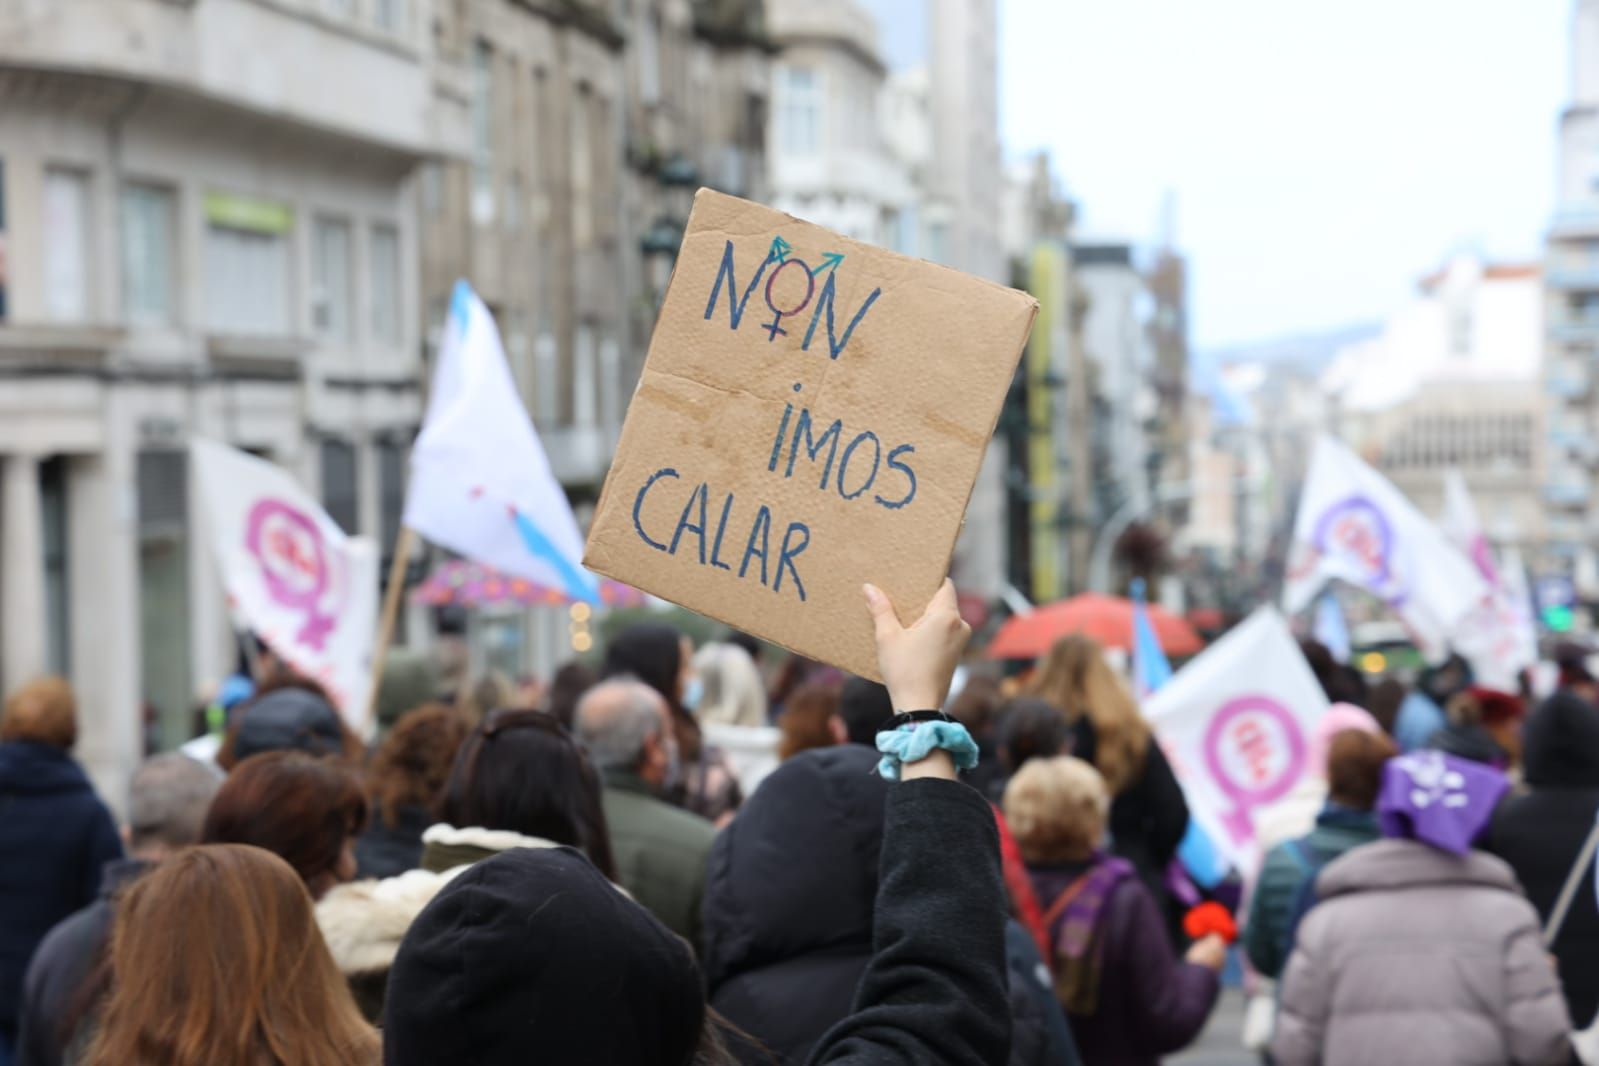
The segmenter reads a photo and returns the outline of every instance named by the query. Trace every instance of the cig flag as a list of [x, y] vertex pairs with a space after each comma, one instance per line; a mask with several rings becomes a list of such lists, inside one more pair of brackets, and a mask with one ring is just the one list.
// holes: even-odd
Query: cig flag
[[368, 697], [378, 601], [378, 554], [369, 538], [349, 537], [282, 467], [214, 441], [194, 440], [190, 452], [204, 527], [219, 565], [231, 615], [250, 629], [296, 671], [322, 685], [352, 728], [360, 729]]
[[1258, 859], [1254, 812], [1287, 796], [1308, 771], [1309, 741], [1314, 724], [1328, 708], [1327, 701], [1280, 612], [1264, 606], [1184, 666], [1143, 707], [1190, 802], [1191, 812], [1209, 831], [1214, 843], [1239, 869], [1253, 869]]
[[598, 602], [598, 580], [580, 565], [584, 542], [566, 496], [553, 474], [535, 429], [522, 405], [491, 314], [465, 280], [456, 282], [423, 426], [413, 448], [404, 523], [429, 540], [505, 573], [563, 592], [569, 599]]
[[1336, 440], [1323, 435], [1315, 445], [1295, 524], [1284, 593], [1284, 610], [1294, 614], [1306, 608], [1329, 580], [1340, 579], [1365, 590], [1387, 604], [1409, 631], [1412, 638], [1428, 659], [1439, 660], [1446, 654], [1450, 634], [1486, 593], [1487, 585], [1469, 561], [1391, 483]]
[[1452, 470], [1445, 474], [1444, 511], [1439, 525], [1447, 539], [1468, 558], [1487, 588], [1475, 608], [1462, 617], [1452, 633], [1449, 641], [1470, 663], [1475, 677], [1481, 684], [1507, 691], [1517, 691], [1520, 671], [1537, 663], [1536, 631], [1528, 598], [1524, 592], [1524, 575], [1519, 589], [1514, 587], [1495, 561], [1464, 478], [1459, 471]]

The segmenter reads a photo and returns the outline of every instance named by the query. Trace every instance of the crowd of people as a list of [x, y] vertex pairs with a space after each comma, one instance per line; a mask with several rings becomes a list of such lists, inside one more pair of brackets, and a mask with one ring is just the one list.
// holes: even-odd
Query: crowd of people
[[[1247, 1045], [1273, 1063], [1568, 1063], [1599, 1006], [1599, 903], [1592, 873], [1599, 799], [1599, 687], [1577, 649], [1562, 652], [1559, 689], [1542, 701], [1476, 686], [1459, 660], [1426, 672], [1413, 687], [1366, 681], [1312, 644], [1304, 652], [1333, 703], [1310, 742], [1311, 775], [1255, 819], [1264, 862], [1219, 880], [1191, 877], [1180, 856], [1192, 826], [1182, 787], [1126, 682], [1094, 640], [1069, 635], [1028, 669], [1005, 677], [974, 671], [950, 691], [968, 636], [948, 583], [912, 626], [868, 585], [883, 684], [791, 657], [781, 663], [740, 633], [698, 649], [671, 625], [640, 623], [615, 634], [592, 664], [571, 663], [535, 694], [488, 682], [441, 694], [398, 659], [383, 680], [381, 701], [406, 703], [370, 744], [355, 735], [317, 686], [269, 659], [219, 717], [214, 742], [145, 761], [113, 818], [77, 761], [75, 695], [61, 679], [38, 679], [11, 692], [0, 715], [0, 1066], [291, 1066], [344, 1063], [824, 1064], [1007, 1063], [1047, 1066], [1152, 1064], [1196, 1040], [1221, 996], [1230, 956], [1247, 960]], [[1194, 921], [1205, 910], [1237, 915], [1235, 930]]]

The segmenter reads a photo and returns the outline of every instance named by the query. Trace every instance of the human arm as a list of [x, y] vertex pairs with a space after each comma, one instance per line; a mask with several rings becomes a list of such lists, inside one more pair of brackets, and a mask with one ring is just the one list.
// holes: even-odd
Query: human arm
[[1218, 967], [1224, 956], [1218, 937], [1201, 938], [1190, 952], [1190, 958], [1205, 958], [1212, 966], [1176, 958], [1155, 900], [1138, 879], [1127, 879], [1117, 888], [1110, 914], [1112, 943], [1122, 945], [1116, 953], [1123, 961], [1128, 973], [1127, 987], [1136, 991], [1129, 1002], [1128, 1029], [1140, 1048], [1155, 1056], [1177, 1051], [1194, 1040], [1202, 1030], [1219, 994]]
[[[871, 959], [857, 989], [854, 1012], [829, 1031], [812, 1052], [810, 1063], [849, 1066], [872, 1064], [1003, 1063], [1011, 1041], [1004, 933], [1005, 899], [993, 811], [977, 792], [955, 779], [955, 768], [947, 753], [936, 750], [926, 758], [905, 764], [887, 800]], [[916, 625], [902, 628], [886, 596], [872, 588], [866, 593], [875, 624], [880, 666], [896, 711], [941, 707], [955, 664], [970, 632], [956, 612], [953, 587], [947, 580]]]
[[[1518, 1066], [1541, 1066], [1567, 1062], [1570, 1058], [1569, 1035], [1572, 1025], [1555, 967], [1543, 946], [1535, 912], [1526, 904], [1526, 920], [1513, 935], [1507, 947], [1505, 959], [1506, 977], [1503, 1022], [1510, 1061]], [[1582, 1019], [1580, 1024], [1586, 1025], [1592, 1019]]]

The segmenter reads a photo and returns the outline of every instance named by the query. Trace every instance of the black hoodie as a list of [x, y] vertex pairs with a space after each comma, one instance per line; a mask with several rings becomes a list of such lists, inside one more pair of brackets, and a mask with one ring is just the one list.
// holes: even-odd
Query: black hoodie
[[[1482, 846], [1508, 861], [1541, 919], [1547, 919], [1599, 810], [1599, 710], [1570, 691], [1560, 691], [1529, 715], [1523, 728], [1523, 764], [1526, 790], [1503, 801], [1495, 814]], [[1591, 868], [1584, 875], [1554, 946], [1569, 1010], [1576, 1027], [1591, 1023], [1599, 1006], [1599, 913]]]
[[[770, 774], [712, 846], [705, 888], [702, 959], [713, 1008], [765, 1048], [733, 1040], [735, 1053], [743, 1063], [803, 1063], [830, 1027], [851, 1015], [858, 987], [874, 950], [874, 919], [885, 830], [885, 804], [893, 786], [875, 774], [876, 752], [852, 744], [803, 752]], [[1039, 1006], [1013, 976], [1010, 997], [1013, 1030], [1010, 1063], [1058, 1063], [1072, 1060], [1048, 1028]], [[958, 1022], [952, 1013], [930, 1005], [921, 1025]]]

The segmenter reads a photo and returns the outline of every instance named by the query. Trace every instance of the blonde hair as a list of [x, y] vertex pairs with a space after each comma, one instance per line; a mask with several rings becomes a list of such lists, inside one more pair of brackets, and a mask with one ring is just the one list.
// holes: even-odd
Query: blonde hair
[[767, 703], [763, 683], [757, 666], [745, 650], [732, 644], [712, 643], [703, 647], [693, 658], [693, 664], [704, 685], [702, 701], [695, 715], [703, 723], [756, 727], [767, 725]]
[[1112, 796], [1120, 794], [1141, 775], [1151, 733], [1128, 689], [1105, 660], [1103, 648], [1091, 638], [1076, 634], [1061, 638], [1045, 656], [1030, 687], [1030, 693], [1060, 708], [1073, 724], [1086, 716], [1093, 729], [1095, 742], [1094, 765], [1103, 776]]
[[28, 682], [10, 695], [0, 716], [0, 741], [32, 741], [51, 745], [65, 750], [73, 747], [77, 738], [76, 701], [72, 688], [66, 680], [57, 676], [46, 676]]
[[1103, 838], [1111, 798], [1100, 773], [1083, 760], [1065, 755], [1028, 760], [1009, 780], [1002, 799], [1006, 821], [1026, 863], [1044, 863], [1081, 860], [1089, 856]]

